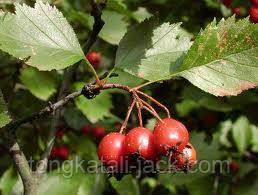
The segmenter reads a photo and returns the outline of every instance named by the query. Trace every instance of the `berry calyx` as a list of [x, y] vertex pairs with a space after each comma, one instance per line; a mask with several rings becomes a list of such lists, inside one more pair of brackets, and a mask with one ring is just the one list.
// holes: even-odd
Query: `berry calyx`
[[63, 146], [59, 147], [53, 147], [53, 148], [51, 152], [51, 157], [54, 158], [59, 158], [63, 160], [67, 160], [69, 156], [69, 152], [70, 153], [68, 148], [66, 146]]
[[105, 166], [110, 166], [114, 167], [118, 169], [122, 166], [123, 166], [125, 154], [124, 145], [125, 135], [116, 132], [112, 132], [105, 136], [101, 141], [98, 148], [98, 156]]
[[142, 127], [137, 127], [133, 129], [126, 135], [125, 140], [125, 149], [126, 155], [130, 156], [137, 154], [142, 158], [145, 160], [155, 160], [156, 158], [156, 153], [154, 143], [154, 138], [153, 134], [149, 129]]
[[95, 69], [98, 69], [100, 64], [101, 57], [100, 53], [96, 52], [91, 52], [89, 53], [88, 53], [86, 57], [88, 61], [92, 64]]
[[258, 23], [258, 7], [256, 7], [252, 6], [249, 10], [250, 18], [252, 22], [257, 23]]
[[158, 122], [155, 127], [153, 132], [154, 136], [154, 143], [158, 154], [163, 155], [169, 155], [170, 152], [177, 152], [177, 151], [181, 152], [187, 144], [189, 141], [189, 136], [188, 131], [184, 125], [180, 122], [174, 119], [168, 118], [167, 118], [160, 121]]
[[171, 161], [173, 162], [174, 161], [173, 165], [176, 166], [177, 169], [180, 170], [188, 171], [188, 170], [192, 169], [197, 162], [197, 156], [195, 148], [191, 145], [193, 144], [188, 143], [185, 148], [184, 148], [182, 152], [178, 153], [177, 153], [171, 157]]

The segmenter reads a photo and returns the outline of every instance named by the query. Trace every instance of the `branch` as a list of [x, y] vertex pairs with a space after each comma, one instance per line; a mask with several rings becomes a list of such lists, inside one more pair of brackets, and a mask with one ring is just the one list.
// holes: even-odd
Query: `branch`
[[81, 90], [76, 92], [75, 92], [68, 95], [60, 100], [54, 104], [48, 106], [38, 112], [31, 115], [23, 118], [19, 120], [12, 122], [7, 125], [6, 126], [7, 129], [12, 130], [12, 131], [16, 129], [21, 125], [25, 123], [27, 123], [35, 120], [38, 119], [45, 117], [54, 112], [60, 108], [65, 105], [70, 101], [79, 96], [82, 94]]
[[85, 53], [89, 53], [88, 52], [94, 43], [96, 42], [97, 38], [98, 35], [105, 23], [104, 22], [101, 17], [102, 13], [102, 11], [105, 7], [106, 4], [104, 3], [99, 4], [95, 1], [97, 0], [91, 0], [91, 4], [92, 8], [91, 14], [94, 18], [94, 22], [93, 29], [88, 40], [87, 41], [83, 49]]
[[36, 189], [37, 180], [34, 178], [33, 177], [32, 173], [27, 160], [24, 154], [21, 150], [19, 145], [16, 140], [15, 135], [8, 131], [5, 131], [3, 137], [3, 138], [5, 142], [5, 146], [12, 157], [14, 161], [18, 171], [23, 183], [24, 189], [24, 194], [29, 195], [34, 193]]

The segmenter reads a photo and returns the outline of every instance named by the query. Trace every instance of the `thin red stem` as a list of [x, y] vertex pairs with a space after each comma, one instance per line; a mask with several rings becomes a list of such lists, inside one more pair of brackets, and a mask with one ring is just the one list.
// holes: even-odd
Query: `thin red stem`
[[167, 106], [165, 106], [152, 97], [138, 90], [136, 90], [136, 93], [140, 94], [146, 98], [150, 100], [166, 111], [168, 118], [170, 118], [170, 113], [168, 109], [165, 107]]
[[158, 114], [152, 111], [152, 110], [145, 106], [143, 106], [143, 109], [147, 110], [149, 112], [159, 120], [162, 121], [162, 119], [157, 115]]
[[127, 114], [125, 119], [120, 129], [119, 133], [123, 133], [124, 130], [127, 126], [129, 118], [136, 102], [136, 101], [137, 100], [133, 99], [132, 103], [129, 105]]

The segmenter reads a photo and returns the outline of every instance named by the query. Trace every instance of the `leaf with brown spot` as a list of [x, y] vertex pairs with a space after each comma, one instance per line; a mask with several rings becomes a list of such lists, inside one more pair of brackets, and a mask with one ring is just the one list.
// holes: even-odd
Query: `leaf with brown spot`
[[176, 74], [188, 79], [191, 83], [205, 91], [217, 96], [234, 96], [239, 94], [245, 90], [253, 88], [258, 85], [258, 60], [257, 56], [258, 50], [258, 24], [251, 24], [248, 18], [236, 22], [234, 16], [226, 20], [222, 19], [217, 25], [215, 20], [203, 31], [198, 35], [194, 43], [190, 49], [182, 66], [181, 67], [182, 72]]

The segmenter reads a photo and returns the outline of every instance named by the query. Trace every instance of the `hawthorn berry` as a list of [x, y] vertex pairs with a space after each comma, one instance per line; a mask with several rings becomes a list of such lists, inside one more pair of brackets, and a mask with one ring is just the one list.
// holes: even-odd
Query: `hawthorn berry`
[[67, 160], [69, 156], [69, 150], [66, 146], [63, 146], [59, 147], [53, 147], [52, 151], [51, 152], [51, 157], [54, 158], [59, 158], [63, 160]]
[[156, 158], [156, 153], [154, 143], [154, 138], [153, 134], [149, 129], [142, 127], [137, 127], [133, 129], [126, 135], [125, 140], [125, 149], [126, 155], [130, 156], [128, 157], [135, 155], [135, 154], [139, 155], [142, 159], [147, 160], [155, 160]]
[[58, 129], [56, 132], [56, 138], [58, 139], [62, 139], [65, 133], [64, 129]]
[[232, 161], [229, 166], [231, 173], [235, 174], [236, 173], [239, 171], [240, 167], [238, 163], [234, 161]]
[[173, 165], [179, 170], [183, 170], [187, 171], [193, 168], [193, 167], [197, 162], [197, 156], [195, 148], [191, 145], [193, 144], [188, 143], [185, 147], [182, 152], [178, 152], [175, 154], [171, 156], [171, 161], [175, 163]]
[[102, 139], [106, 134], [105, 128], [97, 126], [98, 127], [93, 128], [93, 129], [92, 133], [94, 137], [98, 139]]
[[252, 22], [257, 23], [258, 23], [258, 7], [256, 7], [252, 6], [249, 10], [250, 18]]
[[89, 53], [88, 53], [86, 57], [88, 61], [92, 64], [95, 69], [98, 69], [100, 64], [101, 57], [100, 53], [96, 52], [91, 52]]
[[251, 0], [253, 5], [254, 6], [258, 7], [258, 0]]
[[153, 132], [154, 136], [154, 142], [156, 149], [157, 153], [160, 155], [168, 155], [170, 151], [174, 152], [178, 151], [181, 152], [189, 141], [189, 136], [188, 131], [184, 125], [180, 122], [174, 119], [168, 118], [167, 118], [160, 121], [158, 122], [155, 127]]
[[83, 135], [87, 135], [91, 134], [93, 130], [92, 126], [88, 125], [84, 125], [81, 129], [81, 131]]
[[232, 12], [237, 16], [240, 16], [241, 14], [241, 8], [237, 7], [233, 8]]
[[230, 7], [232, 3], [232, 0], [222, 0], [222, 2], [226, 7]]
[[109, 166], [119, 168], [122, 166], [123, 166], [125, 156], [125, 152], [124, 145], [125, 135], [116, 132], [112, 132], [105, 136], [101, 141], [98, 148], [98, 156], [104, 165], [108, 167]]

